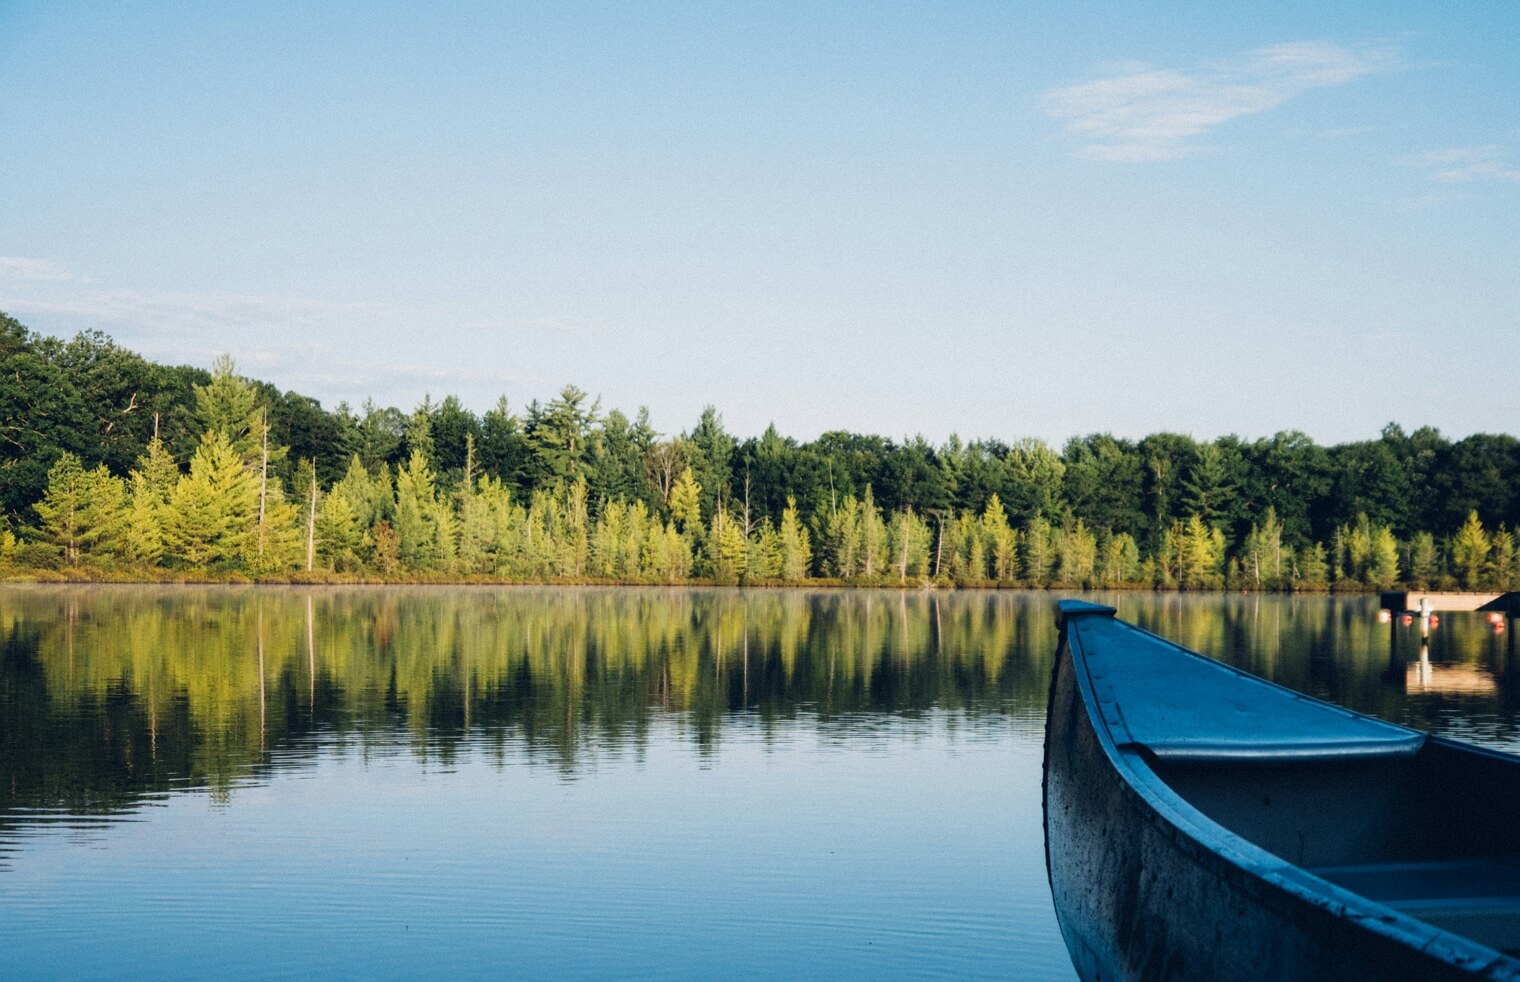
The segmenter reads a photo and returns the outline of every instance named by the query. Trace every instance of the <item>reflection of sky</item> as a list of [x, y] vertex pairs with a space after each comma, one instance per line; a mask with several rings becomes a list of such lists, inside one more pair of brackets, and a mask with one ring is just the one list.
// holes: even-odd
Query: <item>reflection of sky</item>
[[[193, 686], [194, 753], [168, 739], [173, 694], [160, 687], [159, 753], [227, 754], [225, 792], [186, 787], [168, 759], [156, 780], [177, 791], [143, 802], [130, 753], [73, 778], [116, 781], [112, 817], [13, 812], [0, 836], [0, 977], [71, 974], [261, 975], [433, 974], [555, 976], [913, 976], [1063, 978], [1069, 970], [1048, 903], [1041, 840], [1039, 777], [1046, 676], [1055, 638], [1051, 595], [1010, 592], [487, 590], [319, 590], [308, 636], [306, 590], [36, 588], [0, 590], [0, 613], [37, 644], [36, 664], [60, 715], [136, 671], [134, 692], [215, 666]], [[1149, 629], [1298, 689], [1401, 722], [1503, 747], [1518, 748], [1507, 636], [1496, 637], [1480, 615], [1445, 614], [1429, 645], [1431, 666], [1493, 680], [1493, 691], [1415, 693], [1407, 680], [1419, 657], [1418, 632], [1376, 623], [1377, 599], [1118, 593], [1095, 596]], [[445, 712], [443, 729], [430, 730], [417, 705], [454, 692], [460, 667], [511, 677], [518, 655], [539, 654], [547, 713], [493, 714], [476, 677], [470, 730]], [[582, 654], [586, 634], [631, 639], [665, 616], [697, 684], [687, 708], [662, 708], [659, 680], [674, 654], [630, 639], [617, 656], [627, 678], [548, 651], [561, 640]], [[762, 694], [761, 651], [781, 660], [758, 625], [798, 625], [809, 610], [812, 648], [798, 648], [791, 678]], [[139, 714], [107, 726], [98, 717], [48, 721], [83, 751], [126, 747]], [[858, 679], [866, 669], [890, 677], [827, 715], [819, 710], [830, 677]], [[407, 713], [383, 706], [391, 658], [420, 686]], [[258, 750], [258, 626], [265, 632], [269, 745]], [[751, 625], [748, 709], [713, 693], [743, 691], [740, 629]], [[512, 641], [511, 659], [442, 640]], [[584, 664], [584, 687], [566, 701], [563, 671]], [[568, 704], [579, 727], [568, 740], [559, 731]], [[1001, 666], [996, 686], [975, 680], [992, 663]], [[363, 629], [384, 622], [385, 651]]]
[[443, 768], [404, 750], [334, 751], [303, 770], [277, 771], [261, 784], [238, 787], [224, 807], [199, 794], [183, 795], [82, 842], [44, 832], [29, 833], [0, 883], [0, 966], [7, 976], [72, 974], [236, 977], [333, 974], [338, 976], [863, 978], [908, 977], [1069, 979], [1070, 968], [1048, 904], [1039, 817], [1040, 731], [1012, 725], [971, 735], [953, 734], [947, 720], [936, 716], [839, 742], [802, 729], [766, 741], [754, 725], [733, 724], [720, 756], [703, 755], [675, 725], [658, 724], [642, 752], [613, 748], [573, 780], [527, 763], [520, 752], [471, 749]]

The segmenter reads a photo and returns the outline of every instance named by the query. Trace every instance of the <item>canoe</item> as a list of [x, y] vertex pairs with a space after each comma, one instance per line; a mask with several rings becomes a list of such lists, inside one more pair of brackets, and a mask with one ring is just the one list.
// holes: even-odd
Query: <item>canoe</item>
[[1047, 870], [1060, 928], [1078, 973], [1086, 980], [1137, 979], [1520, 979], [1520, 759], [1378, 720], [1299, 694], [1187, 650], [1117, 618], [1112, 607], [1067, 600], [1059, 604], [1060, 639], [1048, 705], [1043, 788]]

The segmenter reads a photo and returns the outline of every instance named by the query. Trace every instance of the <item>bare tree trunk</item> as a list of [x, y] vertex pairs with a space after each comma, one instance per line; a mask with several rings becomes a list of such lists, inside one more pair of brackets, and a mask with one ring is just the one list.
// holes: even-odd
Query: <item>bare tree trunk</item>
[[745, 537], [747, 541], [751, 537], [753, 529], [751, 520], [750, 497], [750, 475], [746, 470], [745, 482], [743, 522]]
[[307, 553], [306, 568], [309, 573], [314, 567], [315, 539], [315, 510], [317, 506], [317, 483], [315, 471], [315, 462], [313, 459], [307, 534]]
[[910, 518], [900, 518], [902, 532], [900, 545], [901, 549], [900, 572], [900, 582], [906, 582], [906, 575], [909, 553], [909, 540], [911, 535], [912, 523]]
[[266, 530], [265, 524], [268, 480], [268, 437], [269, 429], [266, 409], [261, 427], [261, 471], [258, 520], [258, 556], [262, 560], [264, 553]]

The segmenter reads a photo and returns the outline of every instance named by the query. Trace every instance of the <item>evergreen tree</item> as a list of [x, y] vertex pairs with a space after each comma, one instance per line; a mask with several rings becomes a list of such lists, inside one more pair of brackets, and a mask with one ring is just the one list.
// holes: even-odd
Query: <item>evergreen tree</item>
[[1367, 578], [1369, 584], [1379, 589], [1388, 589], [1398, 580], [1399, 572], [1398, 558], [1399, 554], [1398, 543], [1388, 525], [1380, 525], [1374, 531], [1371, 544]]
[[1059, 519], [1064, 508], [1062, 491], [1066, 466], [1060, 455], [1041, 440], [1028, 438], [1013, 444], [1004, 459], [1006, 472], [1003, 500], [1013, 515], [1021, 517], [1027, 522], [1037, 517], [1050, 521]]
[[1259, 525], [1253, 523], [1244, 543], [1242, 561], [1243, 572], [1247, 580], [1258, 589], [1278, 589], [1284, 584], [1286, 572], [1284, 562], [1283, 526], [1278, 519], [1275, 507], [1268, 505]]
[[1516, 538], [1502, 523], [1493, 537], [1489, 560], [1488, 579], [1491, 587], [1500, 590], [1510, 591], [1520, 580], [1520, 558], [1516, 551]]
[[780, 576], [789, 581], [800, 581], [808, 575], [812, 557], [808, 531], [801, 523], [795, 498], [788, 495], [779, 530], [780, 546]]
[[1052, 570], [1058, 558], [1053, 547], [1050, 523], [1038, 514], [1027, 523], [1021, 537], [1024, 547], [1022, 564], [1028, 584], [1035, 587], [1043, 587], [1049, 584]]
[[1104, 544], [1099, 565], [1098, 578], [1103, 585], [1112, 587], [1134, 583], [1140, 580], [1140, 556], [1138, 546], [1134, 538], [1127, 531], [1110, 536]]
[[868, 578], [879, 575], [886, 563], [887, 536], [880, 510], [875, 503], [872, 486], [867, 483], [859, 514], [860, 518], [861, 574]]
[[1422, 531], [1415, 534], [1409, 546], [1409, 572], [1412, 585], [1426, 590], [1436, 583], [1440, 574], [1440, 555], [1432, 533]]
[[103, 465], [87, 471], [75, 454], [64, 452], [49, 470], [47, 488], [43, 497], [33, 508], [43, 521], [40, 529], [42, 540], [58, 547], [65, 562], [76, 563], [86, 558], [107, 558], [121, 552], [128, 523], [125, 489], [122, 480], [111, 475]]
[[757, 530], [749, 539], [745, 561], [747, 581], [774, 580], [780, 575], [781, 563], [781, 546], [779, 533], [768, 517], [762, 517]]
[[364, 546], [365, 532], [347, 496], [335, 490], [321, 496], [316, 521], [316, 535], [319, 560], [327, 570], [354, 571], [363, 567], [361, 556]]
[[434, 475], [422, 450], [414, 448], [406, 464], [398, 470], [396, 477], [396, 505], [393, 527], [398, 540], [398, 559], [403, 568], [420, 571], [439, 568], [440, 560], [438, 523], [439, 513]]
[[732, 459], [736, 449], [736, 441], [724, 428], [721, 415], [710, 405], [704, 408], [697, 425], [689, 436], [692, 453], [691, 465], [701, 492], [701, 507], [703, 515], [712, 515], [718, 501], [729, 496], [732, 473]]
[[252, 382], [236, 373], [235, 364], [229, 355], [223, 355], [214, 362], [210, 383], [194, 387], [195, 413], [203, 438], [210, 433], [219, 434], [241, 460], [248, 464], [257, 459], [266, 419], [266, 411]]
[[899, 583], [905, 583], [912, 579], [925, 579], [928, 575], [930, 547], [932, 536], [928, 525], [910, 509], [904, 509], [894, 514], [888, 531], [892, 570]]
[[123, 544], [123, 553], [131, 561], [143, 566], [156, 566], [165, 554], [162, 514], [168, 500], [159, 500], [143, 471], [132, 471], [129, 482], [126, 528]]
[[167, 555], [192, 568], [239, 566], [245, 556], [256, 525], [259, 493], [258, 485], [222, 431], [214, 428], [208, 432], [191, 460], [189, 472], [178, 481], [165, 512], [164, 541]]
[[566, 385], [555, 400], [541, 408], [535, 403], [530, 405], [526, 431], [526, 438], [539, 480], [547, 484], [564, 486], [588, 477], [587, 456], [591, 430], [597, 419], [599, 403], [586, 404], [588, 394], [572, 385]]
[[1078, 519], [1070, 530], [1064, 535], [1060, 552], [1058, 577], [1062, 582], [1076, 586], [1089, 586], [1096, 574], [1097, 548], [1096, 538], [1086, 527], [1082, 520]]
[[1330, 577], [1329, 563], [1325, 547], [1321, 542], [1312, 542], [1307, 548], [1295, 551], [1296, 567], [1295, 583], [1314, 588], [1322, 588], [1328, 585]]
[[1466, 521], [1453, 537], [1451, 548], [1452, 564], [1462, 586], [1467, 589], [1476, 589], [1479, 585], [1491, 548], [1490, 540], [1475, 511], [1470, 512]]
[[667, 503], [672, 521], [677, 531], [689, 537], [695, 537], [701, 528], [701, 512], [700, 503], [701, 489], [690, 467], [686, 467], [680, 473], [672, 487]]
[[982, 513], [981, 529], [991, 560], [991, 578], [1000, 582], [1014, 581], [1018, 576], [1017, 541], [1017, 532], [1011, 527], [999, 496], [994, 492], [988, 498]]
[[708, 540], [710, 544], [709, 559], [711, 576], [718, 584], [730, 584], [738, 582], [747, 571], [748, 544], [742, 530], [720, 502], [715, 510]]
[[1205, 523], [1200, 515], [1192, 514], [1186, 524], [1181, 548], [1184, 559], [1178, 585], [1185, 589], [1212, 589], [1222, 585], [1226, 543], [1221, 530]]

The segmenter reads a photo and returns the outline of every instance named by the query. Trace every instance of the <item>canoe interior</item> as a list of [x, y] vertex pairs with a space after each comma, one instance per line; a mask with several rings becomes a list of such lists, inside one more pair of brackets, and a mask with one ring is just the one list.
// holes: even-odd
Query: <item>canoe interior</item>
[[1220, 825], [1274, 855], [1362, 896], [1511, 955], [1520, 953], [1520, 828], [1512, 818], [1520, 813], [1520, 762], [1433, 738], [1416, 755], [1310, 762], [1169, 761], [1141, 752], [1155, 774], [1189, 804]]

